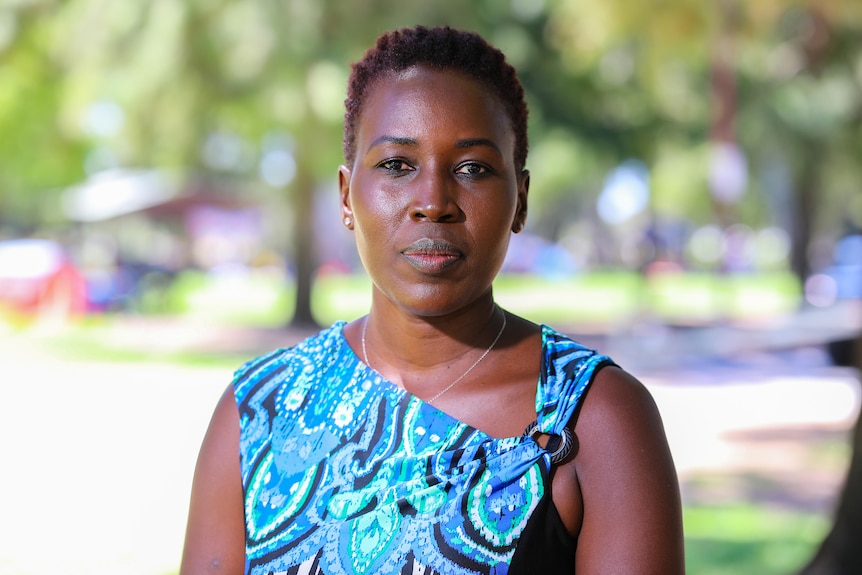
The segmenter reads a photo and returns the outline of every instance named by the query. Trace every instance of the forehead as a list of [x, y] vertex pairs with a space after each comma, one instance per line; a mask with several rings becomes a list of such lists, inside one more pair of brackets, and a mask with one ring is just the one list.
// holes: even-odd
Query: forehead
[[363, 154], [362, 146], [383, 135], [403, 135], [413, 137], [429, 137], [445, 128], [445, 134], [454, 139], [479, 136], [499, 140], [497, 145], [514, 145], [514, 136], [510, 119], [505, 108], [495, 94], [479, 81], [460, 71], [447, 69], [437, 69], [424, 66], [414, 66], [403, 71], [390, 73], [381, 77], [369, 87], [357, 127], [358, 152]]

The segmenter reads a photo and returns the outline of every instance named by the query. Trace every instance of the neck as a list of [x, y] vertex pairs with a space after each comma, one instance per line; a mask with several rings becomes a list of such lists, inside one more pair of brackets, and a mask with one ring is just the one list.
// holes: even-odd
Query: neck
[[365, 353], [367, 363], [389, 380], [405, 388], [418, 381], [432, 381], [450, 379], [458, 375], [460, 368], [468, 366], [476, 357], [487, 349], [499, 331], [503, 312], [498, 308], [489, 293], [488, 299], [455, 313], [431, 316], [423, 316], [407, 313], [392, 313], [390, 306], [373, 303], [368, 317], [363, 320], [366, 340]]

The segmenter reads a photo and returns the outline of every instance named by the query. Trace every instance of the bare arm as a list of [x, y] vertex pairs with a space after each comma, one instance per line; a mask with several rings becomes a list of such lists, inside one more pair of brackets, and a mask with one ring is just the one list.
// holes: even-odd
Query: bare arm
[[622, 575], [674, 575], [685, 573], [681, 507], [678, 481], [659, 413], [651, 396], [641, 383], [619, 368], [612, 367], [601, 370], [586, 396], [575, 428], [580, 448], [574, 461], [583, 503], [583, 521], [578, 539], [576, 569], [579, 575], [607, 574]]
[[202, 444], [194, 475], [187, 528], [180, 571], [180, 575], [198, 575], [216, 573], [223, 575], [240, 575], [244, 572], [245, 556], [245, 530], [239, 452], [239, 418], [232, 387], [229, 387], [219, 401]]

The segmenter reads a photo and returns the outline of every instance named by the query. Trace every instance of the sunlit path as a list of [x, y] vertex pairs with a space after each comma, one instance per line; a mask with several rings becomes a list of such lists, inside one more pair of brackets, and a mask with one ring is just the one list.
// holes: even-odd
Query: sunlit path
[[35, 575], [58, 573], [69, 575], [151, 575], [175, 571], [181, 549], [189, 487], [198, 446], [217, 398], [229, 381], [230, 370], [182, 367], [152, 363], [107, 363], [65, 362], [5, 339], [0, 346], [0, 392], [3, 398], [0, 404], [0, 457], [4, 461], [0, 499], [0, 539], [4, 541], [0, 555], [0, 574]]

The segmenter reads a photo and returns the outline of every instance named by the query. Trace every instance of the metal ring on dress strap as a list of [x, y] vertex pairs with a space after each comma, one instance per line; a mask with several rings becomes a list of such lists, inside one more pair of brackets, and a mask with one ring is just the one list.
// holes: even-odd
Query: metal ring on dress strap
[[[560, 439], [559, 443], [557, 447], [551, 454], [551, 464], [556, 464], [566, 459], [572, 449], [574, 442], [574, 436], [572, 430], [564, 426], [562, 435], [552, 434], [546, 434]], [[538, 435], [546, 435], [538, 429], [538, 423], [537, 421], [530, 424], [525, 430], [524, 435], [531, 437], [535, 440]]]

